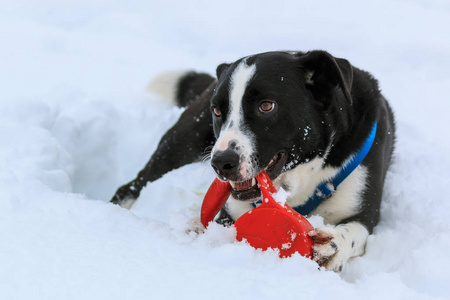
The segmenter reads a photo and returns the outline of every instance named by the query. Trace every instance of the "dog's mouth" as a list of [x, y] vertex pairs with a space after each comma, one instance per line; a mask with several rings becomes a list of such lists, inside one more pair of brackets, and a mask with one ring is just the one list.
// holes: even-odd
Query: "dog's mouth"
[[[255, 201], [261, 197], [261, 191], [259, 187], [255, 178], [253, 178], [243, 181], [228, 181], [232, 187], [232, 196], [236, 199], [242, 201]], [[272, 180], [278, 177], [283, 167], [286, 162], [287, 158], [286, 151], [282, 150], [275, 155], [264, 169]]]

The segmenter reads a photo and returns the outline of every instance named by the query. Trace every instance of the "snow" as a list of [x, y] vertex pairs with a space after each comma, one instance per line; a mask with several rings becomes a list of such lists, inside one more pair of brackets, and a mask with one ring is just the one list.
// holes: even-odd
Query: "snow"
[[[368, 2], [358, 1], [278, 1], [274, 3], [232, 0], [221, 3], [206, 1], [91, 1], [18, 0], [1, 2], [0, 11], [0, 96], [0, 238], [0, 299], [197, 299], [450, 299], [450, 257], [450, 202], [445, 192], [449, 185], [450, 154], [448, 88], [450, 84], [450, 6], [447, 1], [405, 0]], [[207, 162], [190, 165], [172, 172], [148, 186], [130, 212], [108, 203], [117, 187], [133, 178], [154, 151], [160, 138], [183, 111], [144, 91], [151, 78], [162, 72], [194, 69], [214, 73], [216, 66], [253, 53], [283, 49], [301, 50], [324, 49], [374, 74], [396, 113], [398, 129], [395, 161], [387, 176], [381, 221], [369, 239], [366, 255], [350, 262], [341, 275], [321, 270], [311, 261], [299, 256], [281, 260], [274, 251], [261, 252], [234, 240], [234, 230], [213, 223], [203, 236], [187, 231], [191, 217], [198, 216], [202, 198], [214, 176]]]
[[286, 202], [287, 198], [288, 198], [290, 193], [284, 190], [283, 187], [280, 187], [277, 192], [272, 195], [275, 201], [282, 206], [284, 206]]

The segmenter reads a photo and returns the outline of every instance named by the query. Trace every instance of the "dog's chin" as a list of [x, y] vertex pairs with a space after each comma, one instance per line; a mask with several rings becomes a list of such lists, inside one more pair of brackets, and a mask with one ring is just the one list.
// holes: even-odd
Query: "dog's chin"
[[[261, 191], [257, 183], [255, 177], [242, 181], [230, 181], [232, 188], [231, 196], [235, 199], [244, 202], [255, 202], [261, 198]], [[286, 164], [287, 158], [286, 152], [283, 149], [274, 156], [266, 167], [260, 170], [257, 174], [265, 170], [272, 181], [276, 179], [280, 175], [284, 165]]]

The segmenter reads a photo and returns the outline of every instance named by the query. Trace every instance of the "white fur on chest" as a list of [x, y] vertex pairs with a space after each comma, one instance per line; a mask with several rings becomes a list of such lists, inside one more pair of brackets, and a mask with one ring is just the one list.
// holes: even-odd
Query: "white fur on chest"
[[[310, 215], [319, 215], [323, 217], [325, 223], [332, 224], [336, 224], [342, 220], [358, 213], [361, 209], [362, 194], [366, 186], [367, 168], [360, 165], [338, 186], [335, 193], [330, 198], [326, 200], [315, 210]], [[340, 169], [330, 167], [322, 168], [323, 162], [322, 158], [317, 158], [306, 164], [301, 164], [292, 170], [285, 173], [280, 178], [282, 183], [288, 185], [291, 196], [288, 200], [288, 204], [293, 207], [304, 204], [307, 200], [315, 191], [318, 185], [322, 182], [333, 177]]]

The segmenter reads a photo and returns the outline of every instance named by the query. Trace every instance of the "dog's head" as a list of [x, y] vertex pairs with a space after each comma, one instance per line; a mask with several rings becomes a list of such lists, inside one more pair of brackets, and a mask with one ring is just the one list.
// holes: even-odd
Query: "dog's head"
[[325, 155], [331, 134], [329, 114], [336, 114], [336, 105], [352, 105], [350, 93], [352, 78], [352, 68], [348, 61], [335, 58], [323, 51], [313, 51], [308, 53], [278, 52], [270, 52], [247, 57], [230, 64], [222, 64], [217, 69], [218, 83], [211, 101], [214, 131], [217, 141], [212, 151], [212, 165], [220, 180], [229, 180], [233, 188], [232, 196], [236, 199], [246, 201], [253, 201], [261, 196], [254, 178], [264, 169], [273, 181], [282, 173], [310, 160], [319, 155]]

